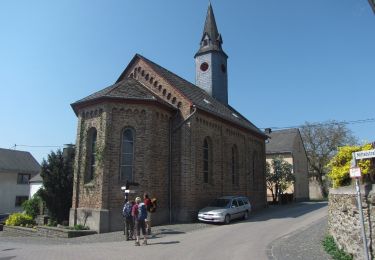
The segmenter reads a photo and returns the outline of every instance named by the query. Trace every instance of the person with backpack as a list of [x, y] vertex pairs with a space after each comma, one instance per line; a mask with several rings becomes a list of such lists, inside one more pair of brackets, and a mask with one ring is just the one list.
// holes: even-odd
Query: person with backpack
[[140, 197], [135, 198], [135, 203], [132, 209], [132, 216], [134, 217], [136, 234], [136, 240], [135, 244], [136, 246], [140, 246], [139, 237], [140, 239], [140, 230], [142, 230], [142, 232], [144, 239], [143, 245], [147, 245], [147, 239], [146, 226], [145, 221], [147, 217], [147, 210], [145, 205], [142, 201]]
[[134, 219], [132, 215], [132, 208], [134, 204], [134, 201], [128, 201], [128, 199], [125, 199], [125, 205], [124, 203], [122, 214], [124, 218], [124, 235], [126, 235], [126, 240], [128, 240], [133, 239], [134, 233]]

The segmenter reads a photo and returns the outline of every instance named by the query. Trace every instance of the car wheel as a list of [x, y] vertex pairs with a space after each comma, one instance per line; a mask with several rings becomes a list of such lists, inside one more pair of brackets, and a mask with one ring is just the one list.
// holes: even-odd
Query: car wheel
[[247, 211], [246, 210], [243, 217], [245, 221], [246, 220], [249, 218], [249, 212]]
[[225, 217], [224, 222], [224, 224], [229, 224], [230, 222], [230, 216], [228, 213]]

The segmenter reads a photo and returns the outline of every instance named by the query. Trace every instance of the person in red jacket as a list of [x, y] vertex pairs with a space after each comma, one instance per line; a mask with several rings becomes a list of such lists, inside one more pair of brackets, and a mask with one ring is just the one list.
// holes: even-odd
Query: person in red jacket
[[151, 235], [151, 213], [152, 203], [150, 199], [148, 194], [146, 193], [144, 193], [144, 203], [146, 207], [148, 215], [147, 213], [146, 225], [147, 233], [149, 235]]

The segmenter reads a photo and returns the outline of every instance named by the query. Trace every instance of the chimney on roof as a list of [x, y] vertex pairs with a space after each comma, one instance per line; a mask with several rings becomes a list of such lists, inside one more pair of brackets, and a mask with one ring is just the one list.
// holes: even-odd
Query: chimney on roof
[[65, 144], [63, 150], [63, 155], [64, 161], [70, 161], [68, 162], [73, 163], [74, 159], [75, 149], [75, 145], [71, 144]]

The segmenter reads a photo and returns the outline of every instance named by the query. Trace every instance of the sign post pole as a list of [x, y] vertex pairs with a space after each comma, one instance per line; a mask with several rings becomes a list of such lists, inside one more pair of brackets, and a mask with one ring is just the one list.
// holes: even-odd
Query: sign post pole
[[355, 178], [356, 184], [357, 200], [360, 213], [359, 216], [360, 216], [361, 230], [363, 241], [363, 245], [364, 249], [365, 259], [369, 260], [369, 256], [368, 251], [366, 234], [365, 232], [364, 219], [362, 205], [361, 198], [361, 194], [359, 182], [359, 178]]
[[[364, 252], [364, 259], [369, 260], [369, 256], [367, 244], [367, 240], [365, 230], [364, 220], [362, 204], [361, 197], [361, 193], [360, 189], [359, 180], [360, 177], [357, 175], [359, 170], [359, 174], [360, 176], [360, 172], [359, 168], [356, 167], [356, 160], [355, 153], [353, 153], [353, 158], [354, 166], [355, 167], [351, 168], [351, 175], [354, 176], [355, 176], [356, 190], [357, 196], [357, 202], [360, 214], [359, 213], [360, 218], [361, 230], [363, 242]], [[355, 172], [355, 174], [352, 174], [352, 172]], [[355, 169], [355, 171], [352, 170]]]

